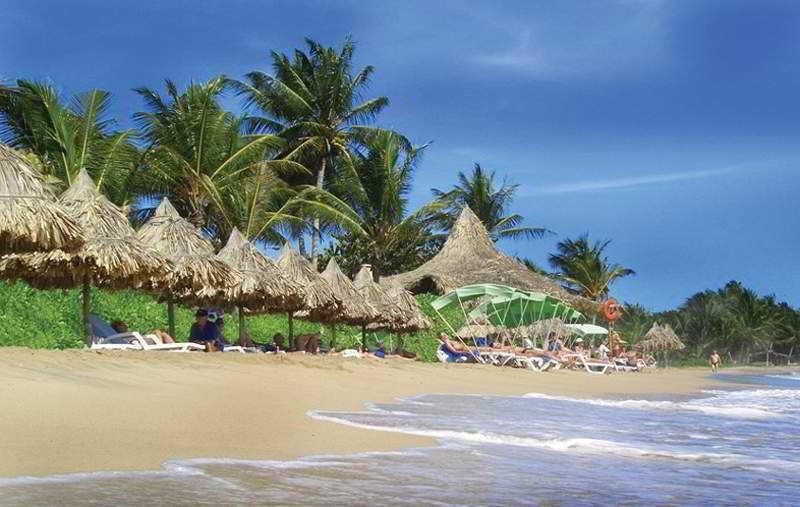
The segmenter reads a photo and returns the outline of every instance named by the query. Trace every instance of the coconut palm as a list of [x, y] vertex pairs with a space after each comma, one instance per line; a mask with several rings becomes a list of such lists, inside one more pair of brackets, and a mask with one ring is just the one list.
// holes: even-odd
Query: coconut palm
[[555, 270], [556, 276], [564, 282], [568, 288], [577, 292], [585, 297], [596, 301], [608, 295], [610, 285], [618, 279], [636, 274], [633, 270], [620, 265], [610, 263], [604, 253], [605, 249], [610, 244], [610, 240], [590, 242], [587, 234], [575, 239], [565, 239], [557, 244], [557, 253], [549, 255], [549, 263]]
[[506, 214], [511, 204], [518, 185], [509, 184], [504, 180], [498, 188], [495, 179], [496, 175], [494, 171], [486, 172], [477, 162], [469, 175], [459, 171], [458, 178], [459, 183], [447, 191], [432, 189], [434, 196], [445, 206], [445, 210], [440, 220], [442, 227], [447, 230], [451, 228], [463, 208], [469, 206], [489, 232], [494, 241], [503, 238], [517, 238], [521, 237], [538, 238], [549, 232], [545, 228], [521, 226], [525, 218], [518, 214]]
[[115, 122], [108, 117], [111, 96], [107, 91], [93, 90], [74, 96], [68, 103], [59, 95], [53, 86], [42, 82], [19, 80], [15, 86], [0, 86], [0, 139], [5, 143], [31, 154], [37, 162], [40, 170], [57, 191], [63, 191], [75, 181], [81, 169], [86, 169], [102, 192], [118, 204], [128, 199], [126, 182], [139, 154], [131, 142], [132, 131], [114, 131]]
[[[290, 143], [284, 154], [287, 159], [299, 162], [312, 169], [312, 177], [296, 183], [314, 184], [320, 190], [336, 178], [338, 170], [343, 166], [350, 167], [351, 144], [372, 129], [367, 126], [390, 101], [384, 96], [361, 101], [374, 70], [370, 65], [355, 72], [351, 66], [355, 45], [348, 37], [340, 49], [326, 46], [306, 38], [306, 50], [295, 50], [292, 57], [278, 52], [272, 52], [272, 76], [256, 70], [246, 75], [246, 81], [237, 83], [237, 87], [249, 106], [254, 106], [268, 116], [249, 120], [250, 124], [259, 130], [279, 134]], [[311, 239], [311, 256], [315, 263], [321, 232], [321, 220], [316, 216]]]
[[431, 233], [435, 211], [439, 209], [438, 204], [431, 203], [410, 214], [408, 208], [408, 199], [414, 172], [425, 146], [408, 148], [405, 139], [395, 133], [387, 131], [375, 131], [363, 139], [363, 148], [352, 155], [353, 171], [349, 174], [342, 174], [337, 182], [332, 184], [330, 192], [343, 196], [343, 200], [352, 211], [361, 230], [360, 234], [347, 233], [340, 235], [338, 245], [329, 252], [342, 258], [343, 266], [350, 272], [362, 263], [370, 263], [378, 276], [414, 268], [436, 251], [435, 237]]
[[[269, 158], [287, 145], [279, 136], [254, 133], [248, 127], [248, 119], [225, 111], [218, 102], [229, 84], [225, 77], [219, 76], [205, 83], [192, 83], [182, 93], [174, 82], [166, 81], [166, 97], [148, 87], [135, 90], [145, 101], [148, 110], [134, 115], [149, 146], [145, 152], [137, 191], [147, 197], [168, 197], [180, 214], [221, 242], [234, 227], [244, 225], [252, 239], [277, 240], [272, 229], [280, 223], [274, 215], [266, 214], [266, 208], [282, 195], [286, 197], [286, 187], [276, 176], [281, 173], [304, 172], [305, 168], [298, 163]], [[137, 211], [140, 219], [152, 211], [153, 198], [143, 202]]]

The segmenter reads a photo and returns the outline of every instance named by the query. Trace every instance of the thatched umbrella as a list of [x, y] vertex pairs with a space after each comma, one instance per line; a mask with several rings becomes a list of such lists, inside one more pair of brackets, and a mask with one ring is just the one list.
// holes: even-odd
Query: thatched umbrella
[[397, 333], [408, 333], [430, 328], [432, 324], [422, 312], [412, 294], [401, 286], [392, 286], [385, 290], [386, 294], [400, 310], [402, 316], [401, 320], [394, 323], [390, 323], [386, 328]]
[[23, 280], [37, 288], [63, 288], [82, 287], [82, 314], [87, 341], [92, 337], [89, 323], [91, 290], [92, 285], [110, 288], [136, 288], [166, 275], [170, 267], [169, 261], [163, 256], [142, 244], [137, 238], [124, 213], [99, 192], [85, 170], [81, 170], [77, 178], [61, 198], [62, 207], [79, 223], [85, 237], [85, 244], [74, 252], [54, 251], [42, 253], [12, 254], [0, 260], [0, 276], [11, 279]]
[[12, 149], [0, 144], [0, 255], [36, 251], [45, 251], [57, 249], [73, 251], [83, 243], [83, 236], [78, 224], [56, 201], [48, 186], [44, 182], [37, 170], [33, 168], [29, 162]]
[[441, 250], [430, 260], [412, 271], [383, 278], [380, 284], [389, 286], [397, 283], [414, 293], [429, 292], [443, 294], [463, 286], [488, 283], [509, 286], [527, 291], [543, 293], [560, 300], [575, 308], [597, 311], [597, 304], [567, 291], [558, 283], [543, 275], [536, 273], [514, 258], [501, 253], [496, 247], [485, 227], [469, 207], [465, 207], [455, 224]]
[[[340, 311], [340, 301], [335, 295], [327, 281], [287, 242], [283, 247], [277, 260], [276, 264], [290, 279], [303, 287], [304, 291], [304, 313], [310, 320], [323, 321], [332, 320]], [[287, 312], [289, 327], [289, 338], [293, 338], [293, 321], [294, 311]]]
[[[356, 275], [353, 284], [361, 294], [380, 315], [378, 322], [371, 324], [372, 328], [388, 328], [395, 325], [401, 325], [405, 317], [406, 317], [394, 301], [374, 280], [372, 270], [370, 264], [364, 264]], [[362, 347], [366, 347], [366, 334], [367, 326], [364, 322], [361, 327], [362, 329]]]
[[332, 256], [325, 269], [320, 276], [327, 282], [334, 294], [340, 300], [340, 309], [336, 320], [353, 325], [360, 325], [378, 320], [380, 318], [380, 314], [359, 291], [353, 283], [341, 270], [336, 260]]
[[343, 322], [352, 325], [361, 326], [379, 320], [380, 314], [359, 291], [352, 282], [341, 270], [335, 258], [331, 257], [325, 269], [321, 274], [331, 288], [334, 294], [340, 301], [339, 312], [336, 317], [336, 321], [331, 323], [335, 341], [336, 322]]
[[456, 334], [456, 336], [463, 339], [474, 338], [481, 338], [496, 334], [504, 330], [506, 328], [489, 324], [467, 324], [459, 329]]
[[644, 352], [672, 351], [685, 349], [685, 345], [680, 339], [669, 324], [660, 325], [656, 322], [645, 335], [645, 340], [636, 344], [636, 348]]
[[180, 216], [168, 199], [164, 198], [153, 215], [138, 231], [138, 238], [149, 247], [157, 251], [170, 260], [172, 264], [171, 269], [167, 276], [154, 284], [153, 289], [163, 295], [167, 301], [167, 309], [169, 333], [175, 335], [175, 300], [209, 299], [222, 298], [224, 291], [242, 281], [242, 275], [232, 267], [216, 257], [213, 246], [198, 228]]
[[535, 341], [541, 336], [543, 343], [552, 332], [557, 339], [563, 339], [573, 334], [574, 330], [570, 329], [562, 319], [556, 318], [551, 318], [535, 322], [529, 325], [514, 328], [513, 332], [515, 336], [522, 336], [530, 338]]
[[244, 317], [245, 311], [252, 313], [266, 312], [265, 313], [297, 311], [303, 308], [305, 293], [302, 286], [292, 280], [268, 258], [261, 253], [254, 245], [245, 239], [238, 229], [234, 228], [225, 246], [216, 256], [239, 271], [243, 278], [241, 282], [224, 291], [224, 300], [236, 306], [239, 314], [239, 327], [240, 339], [243, 335], [245, 322]]

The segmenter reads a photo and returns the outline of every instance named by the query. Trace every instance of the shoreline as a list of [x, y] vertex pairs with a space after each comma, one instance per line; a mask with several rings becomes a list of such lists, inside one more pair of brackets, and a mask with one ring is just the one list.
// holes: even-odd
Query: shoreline
[[367, 403], [380, 403], [425, 394], [523, 395], [531, 392], [574, 397], [691, 395], [719, 384], [706, 368], [667, 369], [641, 373], [590, 375], [581, 371], [561, 371], [539, 374], [526, 370], [479, 365], [432, 364], [401, 360], [345, 359], [337, 356], [202, 354], [68, 350], [63, 351], [8, 348], [0, 351], [0, 477], [41, 476], [103, 471], [134, 471], [161, 470], [164, 462], [197, 458], [263, 460], [292, 460], [308, 456], [396, 450], [434, 445], [435, 439], [403, 434], [364, 430], [311, 418], [308, 412], [362, 410]]

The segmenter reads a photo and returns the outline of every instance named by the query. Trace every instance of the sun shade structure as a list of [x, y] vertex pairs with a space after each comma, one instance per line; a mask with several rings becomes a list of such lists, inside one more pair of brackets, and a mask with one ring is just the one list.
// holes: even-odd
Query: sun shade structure
[[532, 292], [532, 293], [515, 292], [511, 294], [492, 297], [478, 305], [475, 309], [469, 312], [468, 316], [472, 319], [482, 316], [486, 317], [490, 323], [508, 328], [526, 326], [538, 321], [557, 318], [569, 322], [575, 322], [583, 318], [582, 314], [571, 308], [564, 303], [545, 294]]
[[462, 327], [456, 332], [456, 336], [463, 339], [478, 338], [485, 338], [502, 332], [505, 328], [488, 324], [470, 324]]
[[75, 251], [83, 242], [83, 236], [79, 224], [58, 203], [38, 172], [29, 162], [9, 147], [0, 144], [0, 255], [60, 249], [66, 251]]
[[[304, 293], [304, 316], [310, 320], [322, 322], [334, 320], [340, 309], [340, 301], [336, 296], [326, 280], [287, 242], [284, 245], [276, 262], [277, 267], [282, 270], [287, 277], [301, 286]], [[289, 330], [289, 338], [293, 337], [293, 318], [294, 314], [291, 310], [288, 314]]]
[[[371, 329], [388, 329], [394, 326], [401, 326], [405, 317], [406, 317], [391, 297], [385, 292], [383, 288], [374, 281], [371, 265], [364, 264], [354, 278], [354, 285], [365, 299], [379, 312], [380, 316], [378, 321], [371, 324]], [[366, 324], [362, 324], [362, 346], [366, 346], [366, 332], [367, 328]]]
[[174, 305], [176, 301], [204, 300], [208, 301], [221, 300], [224, 296], [224, 290], [232, 287], [243, 280], [242, 274], [217, 257], [210, 241], [205, 238], [200, 230], [181, 216], [166, 197], [161, 201], [154, 214], [138, 231], [137, 236], [142, 243], [155, 250], [171, 261], [171, 268], [166, 277], [153, 283], [152, 289], [166, 299], [168, 310], [168, 325], [170, 335], [175, 336], [175, 312]]
[[347, 276], [344, 275], [335, 259], [332, 256], [321, 276], [328, 284], [331, 289], [340, 302], [340, 309], [337, 318], [338, 321], [353, 325], [363, 325], [380, 319], [380, 314], [359, 291]]
[[653, 352], [664, 351], [683, 350], [686, 346], [680, 339], [669, 324], [660, 325], [656, 322], [645, 335], [645, 340], [636, 344], [636, 348], [644, 352]]
[[609, 332], [606, 328], [597, 325], [591, 324], [566, 324], [566, 327], [576, 334], [582, 336], [607, 336]]
[[115, 289], [138, 288], [166, 275], [171, 267], [169, 261], [154, 250], [148, 248], [139, 241], [123, 212], [98, 191], [94, 183], [85, 171], [81, 170], [74, 182], [62, 196], [60, 202], [63, 207], [79, 224], [84, 234], [85, 242], [78, 250], [71, 252], [57, 250], [41, 253], [13, 254], [0, 259], [0, 273], [5, 278], [23, 280], [38, 288], [63, 288], [82, 287], [83, 315], [87, 341], [91, 338], [89, 322], [91, 285]]
[[224, 300], [238, 307], [240, 338], [244, 332], [244, 313], [278, 313], [302, 310], [305, 294], [302, 286], [292, 280], [268, 258], [243, 236], [238, 229], [234, 228], [230, 235], [227, 243], [217, 255], [218, 258], [234, 268], [242, 275], [242, 281], [224, 291]]
[[[409, 333], [430, 328], [431, 324], [429, 320], [423, 314], [412, 294], [401, 286], [392, 286], [385, 290], [386, 296], [396, 305], [400, 312], [402, 318], [392, 323], [388, 323], [384, 328], [396, 333]], [[366, 327], [370, 330], [370, 325]]]
[[519, 261], [498, 251], [484, 226], [477, 217], [469, 208], [465, 206], [443, 247], [432, 259], [412, 271], [384, 278], [380, 283], [388, 285], [399, 284], [414, 293], [429, 292], [443, 294], [460, 287], [483, 283], [511, 286], [521, 290], [539, 292], [563, 301], [576, 308], [585, 309], [596, 309], [597, 305], [593, 302], [569, 292], [554, 281], [529, 269]]

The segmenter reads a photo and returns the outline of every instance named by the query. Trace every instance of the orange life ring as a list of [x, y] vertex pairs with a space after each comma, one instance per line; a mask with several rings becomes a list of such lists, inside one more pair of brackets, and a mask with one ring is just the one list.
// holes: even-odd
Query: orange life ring
[[618, 302], [614, 299], [610, 298], [603, 303], [601, 307], [601, 311], [605, 319], [611, 322], [619, 320], [622, 316], [622, 309]]

